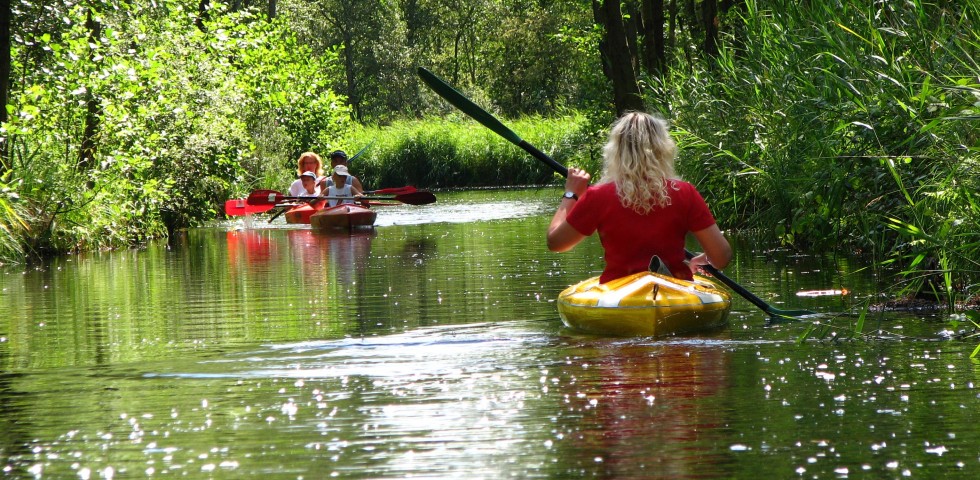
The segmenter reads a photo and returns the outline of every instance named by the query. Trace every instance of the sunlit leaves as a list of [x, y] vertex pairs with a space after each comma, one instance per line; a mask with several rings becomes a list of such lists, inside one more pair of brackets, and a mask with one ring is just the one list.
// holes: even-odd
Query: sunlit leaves
[[[94, 248], [124, 245], [161, 235], [166, 229], [198, 224], [214, 216], [214, 205], [237, 187], [244, 175], [241, 165], [275, 165], [267, 160], [248, 162], [256, 150], [250, 128], [275, 115], [289, 116], [287, 109], [304, 112], [307, 105], [343, 103], [319, 82], [300, 82], [304, 78], [316, 78], [326, 64], [310, 61], [309, 51], [297, 46], [285, 21], [270, 22], [247, 11], [232, 14], [219, 4], [213, 10], [205, 33], [197, 27], [197, 2], [188, 8], [170, 2], [165, 10], [156, 5], [140, 9], [108, 0], [80, 5], [54, 5], [38, 11], [30, 4], [22, 19], [47, 28], [41, 33], [15, 33], [14, 70], [19, 75], [8, 108], [11, 120], [2, 129], [11, 144], [25, 147], [11, 150], [10, 171], [32, 211], [29, 220], [43, 226], [33, 240], [41, 250], [66, 251], [83, 242]], [[97, 159], [90, 171], [74, 172], [85, 117], [92, 101], [98, 106]], [[346, 111], [318, 110], [317, 124], [328, 122], [335, 133], [347, 116]], [[265, 98], [271, 85], [279, 92], [274, 103]], [[99, 30], [86, 20], [98, 20]], [[303, 148], [286, 143], [287, 150]]]

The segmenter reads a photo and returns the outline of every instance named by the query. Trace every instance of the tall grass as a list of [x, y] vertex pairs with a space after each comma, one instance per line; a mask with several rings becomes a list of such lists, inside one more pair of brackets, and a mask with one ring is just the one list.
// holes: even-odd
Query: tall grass
[[722, 224], [729, 228], [773, 228], [780, 241], [804, 249], [847, 249], [872, 255], [877, 265], [895, 267], [902, 273], [898, 287], [914, 293], [932, 289], [952, 307], [955, 301], [980, 292], [980, 213], [976, 191], [980, 184], [977, 119], [980, 102], [980, 5], [976, 2], [869, 2], [850, 0], [823, 2], [777, 2], [749, 0], [733, 21], [740, 25], [717, 60], [696, 64], [672, 80], [671, 99], [684, 153], [690, 160], [680, 163], [681, 171], [697, 180]]
[[2, 196], [0, 196], [0, 265], [17, 261], [24, 257], [24, 243], [21, 238], [28, 228], [28, 224], [24, 221], [20, 212], [16, 201], [17, 197], [10, 196], [8, 191], [4, 191]]
[[[369, 189], [407, 185], [430, 188], [509, 186], [553, 183], [559, 181], [552, 171], [518, 147], [508, 142], [480, 124], [461, 116], [415, 121], [399, 121], [383, 127], [358, 127], [342, 144], [350, 156], [366, 145], [371, 145], [361, 157], [352, 161], [351, 168]], [[585, 127], [585, 119], [579, 115], [556, 118], [529, 118], [506, 122], [508, 126], [523, 138], [563, 164], [574, 164], [595, 170], [599, 162]]]

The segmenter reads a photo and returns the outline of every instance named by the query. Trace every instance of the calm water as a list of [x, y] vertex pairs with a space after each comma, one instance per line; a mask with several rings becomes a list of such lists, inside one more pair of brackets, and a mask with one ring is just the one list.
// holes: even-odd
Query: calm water
[[[0, 474], [17, 478], [132, 478], [147, 477], [234, 478], [615, 478], [976, 478], [980, 473], [980, 389], [976, 388], [980, 366], [968, 358], [975, 344], [946, 339], [944, 318], [874, 314], [867, 319], [863, 340], [846, 340], [852, 318], [827, 318], [839, 340], [797, 342], [809, 320], [770, 325], [761, 311], [737, 297], [728, 330], [703, 337], [622, 339], [580, 336], [561, 328], [554, 301], [561, 288], [601, 271], [601, 248], [593, 238], [570, 254], [547, 253], [542, 237], [559, 193], [549, 190], [439, 194], [439, 203], [424, 207], [386, 207], [373, 234], [330, 236], [256, 220], [232, 222], [190, 232], [178, 245], [57, 259], [39, 269], [5, 268], [0, 275]], [[877, 292], [876, 281], [860, 262], [769, 252], [741, 244], [729, 275], [776, 306], [842, 313]], [[796, 292], [846, 286], [849, 296], [797, 297]]]

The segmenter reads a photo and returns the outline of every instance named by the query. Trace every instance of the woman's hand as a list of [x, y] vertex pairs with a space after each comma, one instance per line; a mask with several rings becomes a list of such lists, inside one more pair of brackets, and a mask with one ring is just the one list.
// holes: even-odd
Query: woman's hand
[[693, 232], [705, 253], [698, 254], [687, 262], [693, 274], [698, 274], [704, 265], [710, 265], [719, 270], [725, 268], [729, 263], [732, 257], [732, 250], [727, 240], [716, 224], [699, 231]]
[[701, 273], [702, 267], [704, 265], [710, 265], [707, 255], [703, 253], [701, 253], [692, 258], [687, 262], [688, 266], [693, 274], [697, 274]]
[[[549, 250], [557, 252], [567, 251], [586, 238], [564, 220], [577, 201], [570, 201], [562, 198], [550, 224], [547, 234], [547, 246]], [[590, 175], [584, 170], [573, 167], [568, 170], [565, 187], [565, 191], [574, 193], [578, 197], [582, 197], [588, 189]]]
[[574, 167], [568, 168], [568, 174], [566, 179], [565, 190], [573, 193], [580, 197], [586, 193], [590, 180], [590, 175], [587, 171]]

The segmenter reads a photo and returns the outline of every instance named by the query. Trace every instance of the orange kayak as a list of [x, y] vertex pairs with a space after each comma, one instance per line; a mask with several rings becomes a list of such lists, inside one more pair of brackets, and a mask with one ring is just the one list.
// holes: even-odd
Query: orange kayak
[[333, 207], [328, 207], [312, 214], [309, 218], [309, 222], [314, 230], [324, 231], [351, 230], [361, 228], [372, 228], [376, 219], [377, 213], [370, 209], [359, 204], [344, 204]]

